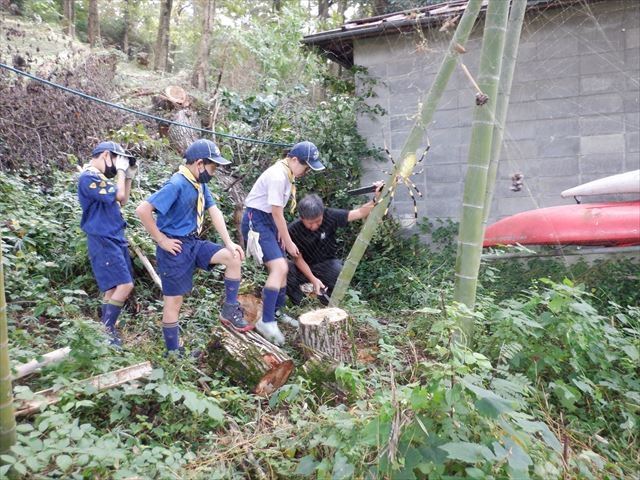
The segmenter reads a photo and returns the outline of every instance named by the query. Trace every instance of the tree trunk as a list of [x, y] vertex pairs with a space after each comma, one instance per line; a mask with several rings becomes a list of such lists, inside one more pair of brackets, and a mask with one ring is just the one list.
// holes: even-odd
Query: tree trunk
[[332, 0], [319, 0], [318, 3], [318, 17], [321, 21], [329, 18], [329, 9], [332, 3]]
[[388, 4], [388, 0], [373, 0], [373, 3], [372, 7], [373, 9], [373, 13], [372, 11], [373, 16], [385, 14], [389, 5]]
[[215, 327], [211, 335], [212, 339], [207, 349], [209, 366], [214, 370], [222, 370], [235, 382], [245, 385], [255, 394], [263, 396], [268, 396], [285, 384], [294, 369], [294, 364], [290, 357], [282, 350], [254, 332], [240, 333], [221, 327]]
[[130, 4], [130, 0], [124, 0], [123, 26], [122, 49], [123, 53], [129, 58], [129, 40], [130, 18], [130, 10], [131, 6]]
[[160, 13], [158, 29], [154, 52], [154, 70], [163, 72], [167, 71], [168, 63], [168, 59], [170, 24], [173, 0], [161, 0], [160, 9]]
[[503, 56], [503, 62], [500, 79], [499, 92], [496, 109], [496, 123], [493, 134], [491, 160], [488, 173], [486, 195], [484, 207], [483, 232], [485, 230], [490, 213], [496, 178], [503, 142], [504, 127], [506, 120], [512, 84], [516, 63], [522, 27], [527, 1], [523, 0], [513, 0], [508, 23]]
[[308, 357], [313, 356], [318, 352], [338, 362], [342, 362], [351, 363], [352, 359], [351, 349], [348, 335], [349, 329], [348, 315], [344, 310], [332, 307], [308, 312], [300, 316], [299, 320], [300, 324], [300, 336]]
[[[411, 174], [416, 162], [416, 152], [420, 146], [425, 131], [431, 120], [448, 82], [455, 68], [459, 55], [459, 46], [464, 46], [468, 38], [480, 10], [482, 0], [470, 0], [458, 25], [439, 70], [429, 91], [422, 99], [419, 115], [402, 149], [398, 165], [393, 172], [393, 178], [400, 172]], [[368, 216], [360, 233], [346, 260], [333, 291], [331, 299], [333, 305], [339, 305], [345, 295], [356, 268], [362, 257], [389, 203], [389, 189], [393, 182], [387, 182], [381, 196], [381, 200]]]
[[16, 436], [16, 426], [13, 401], [12, 388], [12, 377], [9, 356], [8, 329], [4, 281], [3, 258], [2, 250], [3, 246], [2, 240], [0, 236], [0, 453], [5, 453], [15, 444]]
[[[488, 103], [475, 107], [469, 151], [468, 166], [465, 183], [461, 220], [459, 230], [455, 274], [454, 300], [465, 305], [471, 312], [475, 306], [477, 283], [483, 240], [483, 224], [487, 174], [491, 155], [499, 79], [501, 71], [509, 4], [503, 0], [490, 0], [487, 9], [481, 54], [478, 82], [481, 91], [489, 97]], [[471, 346], [473, 330], [473, 316], [465, 316], [459, 320], [460, 334], [455, 340]]]
[[207, 83], [209, 76], [210, 53], [211, 45], [211, 40], [216, 4], [215, 0], [204, 0], [202, 7], [202, 13], [203, 17], [202, 26], [202, 32], [199, 43], [197, 56], [194, 65], [194, 69], [191, 81], [192, 85], [196, 88], [203, 91], [207, 89]]
[[71, 37], [75, 37], [75, 0], [63, 0], [63, 28], [64, 34]]
[[100, 39], [100, 30], [99, 15], [98, 0], [89, 0], [88, 19], [88, 38], [90, 46], [93, 48]]

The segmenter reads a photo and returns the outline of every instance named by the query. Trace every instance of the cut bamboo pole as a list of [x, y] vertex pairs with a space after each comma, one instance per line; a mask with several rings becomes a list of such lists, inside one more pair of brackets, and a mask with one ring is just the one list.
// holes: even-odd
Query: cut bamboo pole
[[152, 370], [151, 363], [147, 361], [136, 365], [125, 367], [115, 371], [95, 376], [75, 383], [61, 390], [48, 389], [36, 393], [36, 398], [32, 400], [18, 402], [18, 409], [15, 416], [24, 416], [32, 414], [40, 410], [43, 406], [57, 403], [61, 398], [64, 392], [74, 388], [91, 385], [99, 391], [109, 389], [146, 376], [150, 374]]
[[160, 278], [153, 266], [149, 260], [135, 242], [129, 237], [127, 240], [136, 254], [156, 285], [162, 290], [162, 283]]
[[[420, 105], [418, 118], [412, 128], [400, 154], [400, 160], [393, 172], [394, 177], [400, 172], [411, 174], [416, 162], [416, 153], [420, 146], [426, 129], [432, 120], [435, 111], [450, 78], [456, 66], [459, 55], [463, 52], [466, 43], [482, 5], [482, 0], [469, 0], [455, 33], [451, 41], [429, 92], [424, 96]], [[331, 305], [339, 306], [345, 295], [357, 267], [387, 208], [390, 199], [388, 193], [393, 182], [387, 182], [381, 195], [381, 200], [368, 216], [345, 262], [331, 296]]]
[[0, 453], [6, 452], [15, 444], [16, 436], [16, 424], [15, 420], [10, 363], [9, 357], [8, 326], [4, 281], [3, 258], [3, 243], [0, 236]]
[[14, 380], [22, 378], [47, 365], [59, 362], [63, 360], [69, 356], [70, 350], [68, 346], [48, 353], [42, 356], [42, 360], [33, 359], [26, 363], [18, 365], [14, 367], [15, 373], [13, 376]]
[[293, 360], [281, 349], [253, 331], [242, 333], [220, 326], [213, 329], [211, 335], [211, 340], [207, 349], [209, 365], [215, 370], [223, 370], [233, 381], [245, 385], [255, 394], [266, 397], [285, 384], [294, 369]]
[[348, 336], [348, 314], [342, 309], [331, 307], [305, 313], [299, 317], [299, 328], [300, 336], [306, 352], [318, 352], [337, 362], [351, 362], [351, 357]]
[[[480, 61], [479, 85], [481, 90], [490, 98], [486, 104], [476, 106], [474, 112], [467, 170], [459, 231], [455, 273], [454, 300], [467, 306], [470, 310], [474, 309], [475, 303], [478, 273], [482, 248], [484, 210], [488, 168], [491, 156], [498, 88], [501, 69], [509, 7], [509, 2], [502, 0], [490, 0], [487, 9]], [[473, 316], [463, 316], [459, 322], [460, 334], [456, 336], [456, 341], [470, 345], [473, 331]]]

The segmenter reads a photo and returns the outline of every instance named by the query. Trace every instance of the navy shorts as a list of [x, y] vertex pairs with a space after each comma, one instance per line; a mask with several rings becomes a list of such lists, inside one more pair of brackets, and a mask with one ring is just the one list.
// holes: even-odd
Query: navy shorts
[[119, 285], [133, 282], [133, 272], [132, 265], [127, 243], [125, 239], [117, 239], [93, 235], [87, 235], [88, 251], [92, 269], [100, 291], [105, 292]]
[[211, 257], [224, 247], [207, 240], [201, 240], [194, 236], [182, 237], [168, 237], [182, 241], [182, 251], [175, 255], [162, 249], [160, 246], [157, 246], [156, 255], [159, 273], [162, 283], [162, 291], [165, 296], [181, 296], [191, 291], [193, 287], [193, 275], [196, 268], [205, 270], [209, 270], [214, 267], [210, 263]]
[[259, 233], [259, 243], [263, 253], [263, 260], [265, 263], [272, 260], [280, 258], [285, 258], [285, 249], [281, 247], [277, 240], [278, 238], [277, 228], [271, 214], [252, 208], [247, 208], [244, 213], [241, 226], [242, 234], [246, 243], [248, 238], [249, 226], [251, 220], [252, 229]]

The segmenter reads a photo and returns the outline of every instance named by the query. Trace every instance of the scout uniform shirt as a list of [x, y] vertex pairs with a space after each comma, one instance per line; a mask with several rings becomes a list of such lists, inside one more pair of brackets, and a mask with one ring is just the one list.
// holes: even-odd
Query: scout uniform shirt
[[79, 177], [78, 192], [78, 198], [82, 209], [81, 228], [88, 235], [100, 236], [125, 241], [124, 234], [126, 223], [122, 216], [120, 206], [116, 199], [117, 186], [109, 180], [95, 167], [86, 166]]

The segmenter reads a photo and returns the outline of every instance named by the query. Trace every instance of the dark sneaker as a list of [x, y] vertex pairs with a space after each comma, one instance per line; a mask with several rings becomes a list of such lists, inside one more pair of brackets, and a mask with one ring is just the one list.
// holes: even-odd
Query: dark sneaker
[[225, 303], [220, 313], [220, 321], [225, 325], [233, 328], [239, 332], [246, 332], [253, 329], [255, 327], [245, 321], [242, 309], [239, 303], [233, 304]]

